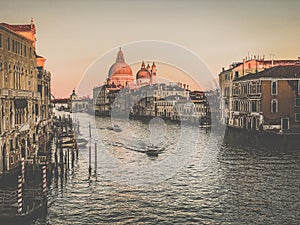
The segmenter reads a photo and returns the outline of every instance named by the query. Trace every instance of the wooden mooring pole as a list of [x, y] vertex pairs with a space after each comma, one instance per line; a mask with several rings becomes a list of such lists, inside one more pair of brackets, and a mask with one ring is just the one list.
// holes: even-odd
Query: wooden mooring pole
[[91, 175], [91, 169], [92, 171], [91, 164], [91, 125], [89, 122], [89, 135], [90, 139], [89, 143], [90, 141], [89, 148], [89, 175]]
[[67, 167], [69, 170], [70, 158], [70, 154], [69, 153], [70, 149], [68, 147], [67, 152]]
[[21, 170], [22, 182], [24, 185], [25, 179], [25, 164], [23, 156], [21, 159]]
[[97, 144], [95, 141], [95, 166], [94, 171], [97, 176]]

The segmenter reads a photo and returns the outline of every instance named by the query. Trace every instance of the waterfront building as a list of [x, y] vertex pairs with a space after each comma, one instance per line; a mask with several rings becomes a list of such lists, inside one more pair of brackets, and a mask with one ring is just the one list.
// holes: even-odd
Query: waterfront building
[[[156, 79], [156, 73], [157, 69], [155, 63], [152, 64], [151, 69], [149, 63], [146, 68], [144, 62], [142, 62], [141, 69], [137, 72], [136, 79], [136, 83], [134, 83], [134, 79], [131, 67], [125, 62], [125, 58], [121, 48], [120, 48], [117, 54], [116, 61], [110, 68], [108, 74], [107, 79], [103, 85], [93, 89], [93, 103], [95, 115], [110, 115], [112, 107], [112, 105], [119, 94], [119, 92], [125, 88], [131, 93], [131, 90], [137, 89], [143, 86], [155, 83]], [[121, 107], [125, 105], [121, 103], [116, 102], [116, 107], [120, 106]], [[122, 101], [123, 97], [119, 97], [117, 101]], [[122, 92], [121, 95], [125, 95]], [[128, 103], [126, 107], [127, 111]], [[126, 109], [121, 109], [124, 111]]]
[[5, 23], [0, 23], [0, 118], [0, 175], [12, 171], [20, 165], [20, 158], [28, 159], [37, 155], [46, 150], [45, 146], [48, 139], [48, 129], [51, 124], [50, 86], [51, 74], [44, 69], [45, 58], [36, 54], [36, 30], [32, 19], [30, 24], [20, 25], [13, 25]]
[[200, 124], [207, 123], [209, 123], [210, 115], [209, 116], [210, 111], [209, 104], [207, 98], [207, 97], [204, 91], [193, 91], [189, 93], [189, 95], [191, 100], [194, 105], [194, 113], [193, 117], [196, 118], [198, 118], [200, 120]]
[[133, 88], [134, 79], [131, 67], [125, 62], [125, 58], [121, 48], [120, 48], [117, 54], [116, 61], [110, 68], [108, 74], [107, 79], [104, 85], [93, 88], [93, 100], [92, 100], [94, 108], [93, 109], [96, 115], [110, 115], [111, 111], [112, 105], [119, 92], [124, 88]]
[[187, 99], [189, 95], [188, 94], [188, 90], [184, 89], [177, 84], [179, 83], [172, 83], [168, 84], [160, 83], [150, 84], [142, 86], [135, 90], [131, 94], [131, 99], [133, 100], [134, 104], [132, 112], [131, 111], [132, 116], [147, 117], [152, 117], [159, 116], [175, 120], [175, 118], [178, 118], [178, 113], [176, 109], [176, 101], [182, 98]]
[[78, 97], [73, 88], [72, 94], [70, 96], [70, 101], [68, 103], [68, 107], [71, 111], [72, 112], [88, 112], [92, 111], [92, 98], [91, 100], [88, 96]]
[[258, 56], [250, 59], [245, 59], [241, 62], [232, 63], [229, 67], [229, 69], [222, 68], [222, 72], [219, 75], [219, 83], [221, 91], [222, 101], [221, 100], [222, 113], [221, 118], [222, 122], [228, 125], [233, 125], [232, 116], [233, 109], [232, 100], [232, 85], [234, 80], [249, 74], [253, 74], [275, 66], [284, 65], [294, 65], [299, 63], [300, 57], [296, 60], [266, 60], [263, 58]]
[[231, 126], [248, 129], [284, 133], [300, 133], [300, 64], [295, 65], [285, 66], [279, 66], [262, 71], [254, 74], [250, 74], [239, 78], [233, 81], [233, 111], [230, 118], [233, 122]]

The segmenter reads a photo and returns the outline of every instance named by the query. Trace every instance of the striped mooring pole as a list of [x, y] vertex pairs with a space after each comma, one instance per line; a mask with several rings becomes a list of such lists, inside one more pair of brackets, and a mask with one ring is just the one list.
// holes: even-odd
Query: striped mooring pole
[[21, 158], [21, 169], [22, 183], [26, 182], [25, 181], [25, 165], [24, 158]]
[[42, 168], [42, 173], [43, 179], [42, 183], [43, 181], [43, 193], [46, 194], [47, 189], [47, 185], [46, 172], [46, 168], [45, 164]]
[[18, 176], [18, 196], [17, 200], [18, 204], [18, 214], [22, 214], [23, 210], [23, 206], [22, 191], [22, 176]]

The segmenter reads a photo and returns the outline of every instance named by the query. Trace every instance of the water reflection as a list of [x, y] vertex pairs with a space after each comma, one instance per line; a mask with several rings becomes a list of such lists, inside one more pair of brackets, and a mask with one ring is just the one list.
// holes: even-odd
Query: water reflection
[[[93, 127], [93, 142], [101, 137], [99, 145], [97, 180], [95, 175], [88, 176], [88, 148], [80, 149], [78, 158], [73, 169], [54, 171], [48, 197], [49, 201], [48, 214], [46, 219], [38, 219], [33, 224], [41, 224], [45, 223], [54, 224], [135, 224], [139, 223], [164, 224], [214, 224], [219, 223], [242, 224], [297, 224], [300, 219], [299, 211], [300, 183], [300, 152], [296, 150], [285, 151], [262, 149], [240, 146], [230, 146], [225, 144], [219, 149], [207, 145], [207, 138], [209, 134], [201, 131], [197, 132], [198, 138], [193, 140], [198, 150], [189, 157], [184, 165], [174, 175], [152, 185], [132, 185], [128, 183], [116, 182], [116, 178], [110, 176], [121, 176], [125, 173], [135, 173], [136, 171], [128, 169], [129, 165], [139, 169], [144, 165], [161, 166], [158, 174], [147, 171], [155, 180], [160, 176], [164, 176], [163, 172], [169, 168], [162, 167], [160, 162], [179, 152], [170, 147], [173, 143], [178, 144], [175, 138], [167, 138], [162, 146], [166, 149], [156, 157], [150, 157], [143, 153], [131, 149], [120, 140], [111, 129], [109, 118], [97, 118]], [[82, 137], [88, 139], [88, 116], [79, 116]], [[145, 140], [150, 133], [140, 133], [147, 124], [136, 121], [129, 123], [138, 132], [130, 137], [145, 135]], [[168, 134], [173, 132], [178, 139], [181, 135], [178, 125], [169, 125], [165, 128]], [[205, 148], [209, 148], [208, 156], [210, 160], [209, 165], [204, 167], [198, 166], [206, 153]], [[111, 158], [117, 159], [125, 165], [122, 171], [112, 165]], [[138, 148], [138, 140], [129, 146]], [[107, 175], [107, 168], [116, 169]], [[188, 149], [183, 150], [184, 154]]]

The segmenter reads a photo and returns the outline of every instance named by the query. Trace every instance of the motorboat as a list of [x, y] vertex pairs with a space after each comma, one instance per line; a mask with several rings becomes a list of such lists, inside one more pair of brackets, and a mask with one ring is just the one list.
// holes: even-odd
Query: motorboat
[[149, 156], [152, 157], [156, 157], [163, 151], [157, 146], [151, 145], [153, 146], [147, 146], [145, 153]]
[[121, 129], [119, 125], [114, 125], [113, 128], [113, 130], [117, 132], [121, 132]]
[[78, 138], [77, 141], [77, 146], [80, 147], [85, 147], [88, 143], [88, 141], [86, 139], [82, 138]]

